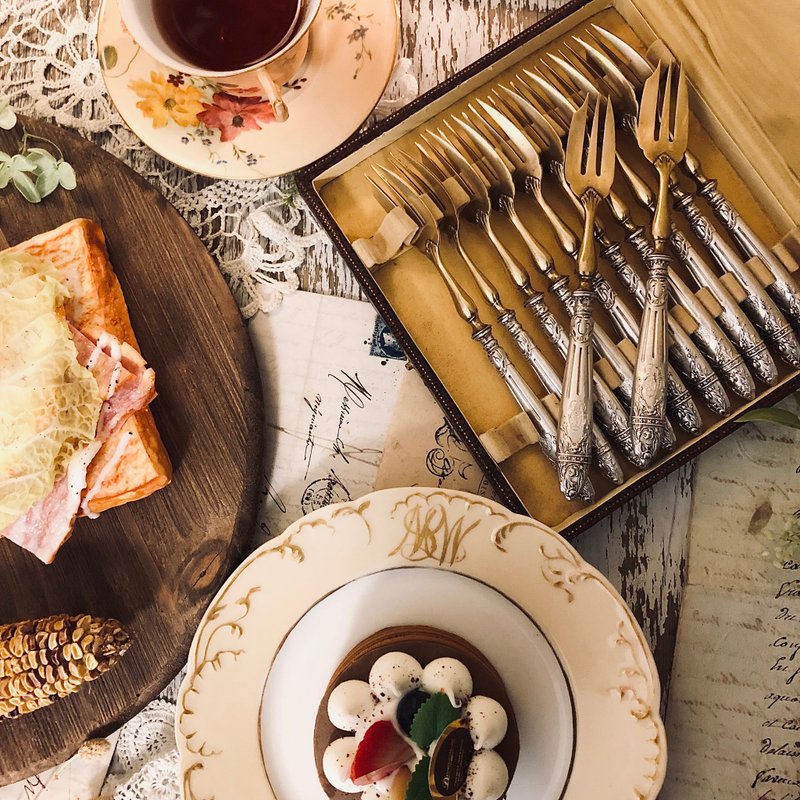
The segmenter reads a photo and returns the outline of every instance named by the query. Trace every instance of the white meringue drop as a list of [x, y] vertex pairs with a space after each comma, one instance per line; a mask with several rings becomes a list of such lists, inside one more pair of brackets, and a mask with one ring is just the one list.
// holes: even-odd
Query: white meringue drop
[[322, 762], [323, 772], [328, 782], [338, 790], [347, 793], [359, 793], [364, 787], [355, 786], [350, 779], [350, 773], [356, 749], [356, 736], [345, 736], [330, 743], [324, 752]]
[[458, 707], [469, 697], [472, 692], [473, 686], [472, 677], [464, 664], [453, 658], [443, 657], [430, 662], [425, 668], [422, 674], [422, 686], [424, 690], [432, 694], [441, 692], [446, 694], [453, 706]]
[[466, 715], [474, 745], [476, 749], [493, 749], [502, 741], [506, 734], [508, 726], [508, 720], [506, 711], [496, 700], [482, 695], [475, 695], [468, 702], [466, 708]]
[[390, 652], [377, 659], [370, 670], [369, 677], [369, 684], [374, 694], [381, 700], [392, 698], [399, 698], [411, 690], [419, 687], [423, 671], [418, 661], [408, 654], [400, 652]]
[[463, 790], [463, 797], [467, 800], [498, 800], [506, 790], [509, 780], [507, 767], [501, 756], [493, 750], [483, 750], [475, 754], [469, 765], [467, 777]]
[[345, 731], [354, 732], [363, 726], [374, 710], [376, 702], [369, 685], [365, 681], [357, 680], [348, 680], [335, 687], [329, 696], [327, 707], [328, 716], [332, 724], [337, 728]]

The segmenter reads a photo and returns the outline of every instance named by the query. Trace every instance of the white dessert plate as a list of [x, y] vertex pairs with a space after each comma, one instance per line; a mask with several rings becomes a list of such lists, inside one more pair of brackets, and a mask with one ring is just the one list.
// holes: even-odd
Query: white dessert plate
[[660, 691], [655, 665], [636, 621], [611, 585], [553, 530], [482, 498], [459, 492], [417, 488], [387, 490], [311, 513], [250, 556], [230, 578], [208, 610], [196, 634], [178, 701], [176, 728], [184, 800], [324, 800], [313, 754], [314, 718], [331, 674], [350, 648], [370, 634], [390, 625], [417, 624], [437, 626], [465, 637], [485, 654], [503, 678], [520, 727], [520, 759], [507, 799], [649, 800], [659, 793], [666, 766], [665, 736], [658, 714]]
[[299, 71], [283, 88], [290, 119], [283, 123], [275, 122], [270, 103], [263, 97], [259, 82], [252, 73], [218, 79], [176, 73], [142, 50], [124, 26], [115, 0], [102, 0], [98, 21], [97, 45], [102, 75], [111, 100], [131, 130], [153, 150], [183, 168], [215, 178], [261, 179], [293, 172], [335, 148], [357, 130], [373, 110], [388, 84], [395, 62], [399, 28], [398, 0], [325, 0], [310, 28], [309, 51]]

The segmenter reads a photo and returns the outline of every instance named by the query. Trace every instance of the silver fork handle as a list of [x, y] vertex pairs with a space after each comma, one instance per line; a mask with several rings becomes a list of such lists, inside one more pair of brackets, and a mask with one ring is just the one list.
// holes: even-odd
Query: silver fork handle
[[[552, 464], [557, 465], [557, 429], [556, 424], [546, 408], [511, 362], [506, 353], [494, 337], [489, 326], [485, 325], [473, 333], [473, 338], [482, 345], [490, 361], [502, 378], [517, 402], [534, 425], [540, 437], [541, 450]], [[587, 477], [576, 492], [566, 499], [574, 499], [578, 497], [589, 501], [594, 498], [594, 490]]]
[[569, 344], [566, 360], [557, 443], [557, 464], [561, 490], [568, 499], [575, 497], [586, 480], [591, 450], [592, 416], [592, 389], [593, 339], [592, 291], [579, 289], [574, 291]]
[[[686, 332], [667, 311], [666, 318], [667, 328], [672, 338], [669, 354], [672, 360], [700, 394], [710, 409], [720, 415], [726, 415], [730, 409], [729, 400], [717, 376], [702, 354]], [[644, 283], [630, 265], [625, 261], [623, 265], [614, 264], [617, 274], [642, 307], [645, 305], [646, 291]], [[654, 252], [644, 228], [636, 227], [626, 234], [626, 239], [633, 244], [648, 265]]]
[[772, 275], [774, 282], [767, 290], [793, 322], [800, 323], [800, 290], [792, 276], [777, 256], [772, 252], [739, 215], [734, 208], [718, 189], [716, 180], [707, 178], [701, 171], [700, 163], [692, 154], [687, 153], [682, 165], [687, 173], [697, 182], [699, 194], [705, 197], [717, 217], [723, 224], [748, 258], [758, 256]]
[[634, 446], [642, 458], [649, 464], [658, 453], [666, 410], [667, 332], [667, 272], [669, 256], [653, 253], [648, 264], [649, 273], [634, 375], [634, 385], [631, 409], [631, 421]]
[[676, 201], [675, 205], [686, 217], [693, 231], [703, 243], [720, 268], [732, 274], [741, 282], [746, 294], [743, 304], [755, 323], [775, 346], [783, 360], [795, 368], [800, 368], [800, 345], [791, 327], [764, 288], [734, 250], [719, 234], [714, 226], [698, 207], [692, 195], [677, 188], [672, 191]]
[[682, 279], [672, 270], [668, 270], [668, 280], [673, 298], [688, 311], [697, 325], [694, 337], [702, 350], [714, 366], [722, 373], [729, 385], [736, 394], [748, 400], [755, 396], [756, 390], [754, 381], [744, 362], [743, 356], [739, 353], [708, 311], [689, 289]]
[[709, 292], [720, 306], [719, 323], [759, 379], [770, 386], [777, 380], [777, 367], [766, 345], [745, 313], [715, 274], [712, 269], [691, 243], [677, 228], [673, 226], [670, 243], [674, 252], [692, 275], [698, 284]]
[[[547, 390], [560, 400], [564, 396], [561, 378], [518, 321], [515, 312], [511, 309], [506, 309], [498, 318], [498, 322], [506, 328], [522, 355], [533, 368]], [[593, 455], [602, 472], [615, 484], [619, 484], [625, 479], [620, 465], [613, 453], [611, 445], [597, 425], [592, 423], [592, 435]], [[621, 443], [624, 451], [624, 442]]]
[[[595, 408], [598, 417], [632, 463], [643, 466], [635, 460], [630, 432], [630, 422], [625, 408], [606, 382], [595, 370], [593, 374], [593, 393]], [[544, 301], [544, 296], [536, 291], [525, 301], [525, 305], [534, 313], [540, 326], [562, 357], [566, 359], [569, 341], [568, 336], [559, 322], [552, 314]], [[664, 445], [671, 448], [677, 443], [673, 431], [670, 443]]]

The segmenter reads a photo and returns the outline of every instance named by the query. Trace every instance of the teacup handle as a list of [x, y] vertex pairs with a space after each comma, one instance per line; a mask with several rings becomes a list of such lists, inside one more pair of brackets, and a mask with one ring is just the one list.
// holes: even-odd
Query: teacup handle
[[269, 72], [268, 67], [261, 67], [256, 72], [257, 77], [264, 91], [267, 98], [271, 103], [274, 113], [276, 122], [284, 122], [288, 120], [289, 114], [287, 105], [283, 98], [280, 86], [274, 81]]

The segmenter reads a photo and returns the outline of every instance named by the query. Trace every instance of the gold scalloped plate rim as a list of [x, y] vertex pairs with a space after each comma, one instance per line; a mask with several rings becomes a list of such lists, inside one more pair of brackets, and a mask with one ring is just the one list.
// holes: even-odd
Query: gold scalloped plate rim
[[[664, 781], [667, 757], [664, 727], [659, 715], [660, 684], [653, 657], [629, 608], [604, 576], [584, 561], [560, 535], [537, 521], [513, 513], [491, 501], [459, 491], [414, 488], [381, 490], [352, 502], [327, 507], [307, 515], [249, 556], [222, 587], [198, 628], [190, 652], [187, 676], [181, 687], [176, 710], [176, 737], [180, 758], [180, 782], [183, 800], [276, 800], [263, 764], [260, 736], [261, 699], [269, 667], [289, 632], [308, 609], [352, 580], [384, 570], [416, 566], [453, 571], [489, 585], [528, 614], [553, 647], [567, 678], [575, 709], [575, 753], [563, 800], [655, 799]], [[225, 702], [213, 693], [224, 686]]]

